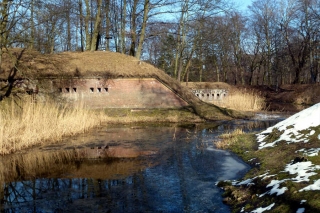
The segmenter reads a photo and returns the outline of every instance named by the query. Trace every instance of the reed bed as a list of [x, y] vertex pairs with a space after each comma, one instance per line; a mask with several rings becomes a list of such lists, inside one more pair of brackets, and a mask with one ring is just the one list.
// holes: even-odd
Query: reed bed
[[8, 154], [37, 145], [39, 145], [49, 141], [52, 142], [60, 141], [64, 136], [68, 136], [83, 132], [101, 124], [105, 118], [102, 114], [85, 109], [81, 104], [75, 107], [70, 107], [62, 106], [52, 101], [50, 101], [35, 103], [30, 99], [26, 99], [16, 100], [12, 99], [8, 100], [2, 101], [0, 107], [0, 155]]
[[240, 90], [238, 91], [234, 91], [232, 92], [226, 97], [222, 100], [216, 101], [214, 101], [214, 104], [221, 107], [224, 107], [241, 111], [260, 111], [266, 108], [265, 98], [256, 93], [244, 90]]
[[237, 136], [245, 134], [245, 132], [241, 129], [236, 129], [231, 132], [229, 132], [222, 134], [219, 136], [220, 140], [214, 141], [215, 146], [219, 149], [227, 149], [230, 145], [234, 144], [237, 140]]

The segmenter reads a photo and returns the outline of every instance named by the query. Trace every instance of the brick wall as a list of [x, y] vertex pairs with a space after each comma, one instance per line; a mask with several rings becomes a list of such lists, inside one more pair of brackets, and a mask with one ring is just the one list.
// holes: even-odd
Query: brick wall
[[164, 85], [154, 78], [134, 79], [106, 79], [92, 78], [90, 79], [65, 79], [61, 80], [57, 79], [53, 80], [49, 80], [48, 86], [50, 86], [51, 92], [56, 92], [69, 101], [76, 102], [82, 101], [86, 105], [92, 108], [166, 108], [187, 106], [189, 104]]

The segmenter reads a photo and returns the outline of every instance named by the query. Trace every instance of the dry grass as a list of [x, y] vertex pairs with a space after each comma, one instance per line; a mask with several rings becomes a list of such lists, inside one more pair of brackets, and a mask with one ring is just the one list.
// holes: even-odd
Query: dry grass
[[214, 142], [215, 146], [219, 149], [226, 149], [232, 145], [237, 142], [237, 136], [245, 134], [243, 130], [241, 129], [235, 129], [234, 131], [225, 133], [220, 135], [219, 138], [222, 139]]
[[312, 104], [311, 95], [306, 95], [302, 97], [296, 97], [295, 101], [294, 99], [294, 104], [301, 105], [310, 105]]
[[[156, 110], [143, 110], [117, 109], [93, 110], [85, 109], [83, 105], [70, 107], [51, 101], [33, 103], [30, 98], [27, 96], [21, 99], [14, 98], [6, 99], [0, 103], [0, 155], [10, 154], [36, 145], [40, 145], [49, 143], [58, 142], [66, 136], [69, 136], [84, 132], [102, 123], [123, 123], [146, 122], [184, 122], [192, 120], [194, 122], [203, 122], [203, 120], [190, 111], [186, 109]], [[48, 100], [48, 97], [44, 99]]]
[[265, 109], [266, 105], [265, 98], [261, 96], [256, 93], [252, 92], [238, 90], [230, 93], [225, 99], [217, 101], [212, 102], [218, 106], [241, 111], [260, 111], [264, 109]]
[[105, 121], [108, 123], [135, 123], [140, 122], [138, 123], [155, 122], [165, 122], [170, 123], [185, 122], [187, 123], [191, 121], [194, 123], [197, 122], [201, 122], [205, 121], [192, 112], [191, 109], [186, 108], [182, 109], [141, 109], [143, 110], [137, 109], [118, 109], [110, 108], [108, 109], [104, 109], [104, 112], [106, 115]]
[[70, 108], [65, 107], [67, 106], [60, 106], [52, 101], [48, 101], [44, 103], [33, 103], [31, 99], [22, 99], [18, 101], [13, 99], [9, 100], [9, 99], [1, 102], [0, 115], [0, 154], [2, 155], [11, 153], [49, 141], [55, 142], [60, 140], [65, 136], [72, 135], [83, 132], [100, 124], [104, 118], [101, 114], [87, 110], [81, 106]]

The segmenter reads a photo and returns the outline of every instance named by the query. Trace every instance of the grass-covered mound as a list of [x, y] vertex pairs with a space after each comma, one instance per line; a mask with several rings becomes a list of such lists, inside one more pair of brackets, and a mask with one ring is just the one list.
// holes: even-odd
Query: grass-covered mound
[[44, 78], [48, 77], [67, 78], [78, 77], [76, 78], [87, 77], [116, 78], [156, 78], [189, 103], [195, 113], [203, 118], [213, 120], [218, 120], [236, 118], [246, 118], [252, 116], [245, 113], [241, 113], [234, 110], [223, 109], [212, 104], [202, 102], [191, 93], [190, 89], [182, 85], [176, 80], [171, 77], [164, 72], [147, 63], [140, 61], [133, 57], [118, 53], [105, 51], [87, 52], [67, 52], [56, 54], [41, 54], [38, 52], [25, 49], [12, 49], [3, 53], [3, 60], [0, 73], [0, 79], [7, 80], [9, 75], [13, 79], [25, 78], [29, 79]]
[[225, 201], [232, 206], [234, 212], [262, 212], [268, 210], [268, 212], [320, 212], [320, 157], [318, 154], [320, 150], [320, 104], [315, 105], [300, 112], [256, 135], [252, 134], [245, 134], [240, 131], [224, 136], [227, 140], [222, 141], [218, 144], [222, 147], [227, 148], [239, 155], [247, 162], [253, 166], [250, 172], [245, 176], [244, 180], [238, 181], [227, 181], [218, 183], [225, 189]]

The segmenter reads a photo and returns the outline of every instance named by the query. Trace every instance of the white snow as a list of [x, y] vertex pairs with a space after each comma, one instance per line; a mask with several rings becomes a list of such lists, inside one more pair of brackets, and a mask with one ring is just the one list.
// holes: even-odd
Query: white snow
[[316, 130], [312, 130], [309, 134], [310, 135], [314, 135], [315, 131]]
[[253, 183], [252, 183], [255, 178], [251, 179], [249, 179], [242, 181], [238, 183], [238, 182], [233, 183], [233, 185], [253, 185]]
[[287, 164], [284, 171], [289, 172], [289, 174], [296, 174], [298, 175], [294, 178], [291, 179], [295, 182], [298, 182], [309, 181], [309, 177], [317, 174], [318, 173], [312, 171], [319, 170], [320, 168], [320, 166], [318, 165], [313, 165], [311, 161], [307, 161], [305, 162], [300, 162], [293, 164]]
[[306, 202], [308, 200], [301, 200], [300, 204], [302, 204]]
[[[308, 143], [310, 137], [316, 133], [315, 128], [320, 126], [320, 103], [317, 104], [298, 113], [286, 119], [258, 134], [257, 135], [257, 141], [259, 144], [259, 150], [268, 147], [274, 147], [278, 142], [283, 141], [290, 143], [295, 143], [299, 142], [304, 143]], [[274, 194], [277, 196], [281, 195], [288, 190], [287, 187], [280, 187], [281, 184], [289, 181], [298, 182], [310, 182], [310, 177], [319, 173], [320, 165], [316, 165], [309, 161], [301, 161], [303, 162], [290, 163], [286, 165], [283, 172], [293, 175], [293, 178], [279, 179], [277, 174], [269, 174], [269, 172], [240, 182], [238, 181], [233, 184], [236, 185], [252, 185], [254, 180], [257, 178], [264, 179], [270, 179], [270, 183], [266, 187], [266, 191], [262, 194], [256, 196], [262, 197], [267, 194]], [[317, 156], [320, 151], [320, 147], [314, 147], [316, 148], [300, 149], [295, 152], [304, 156]], [[320, 190], [320, 178], [309, 185], [299, 190], [299, 192], [311, 190]], [[278, 139], [271, 141], [266, 141], [267, 137], [275, 127], [281, 134]], [[276, 204], [274, 203], [266, 207], [260, 207], [252, 211], [252, 213], [261, 213], [270, 209]], [[297, 209], [296, 213], [304, 213], [306, 209], [302, 207]], [[307, 201], [302, 199], [300, 205], [302, 205]], [[316, 136], [320, 141], [320, 134]], [[252, 159], [248, 161], [255, 160]]]
[[282, 194], [289, 188], [285, 187], [279, 188], [281, 183], [285, 182], [286, 180], [286, 179], [284, 180], [272, 180], [270, 184], [267, 185], [267, 189], [268, 187], [272, 187], [272, 188], [269, 193], [270, 195], [274, 194], [278, 195], [277, 196]]
[[296, 151], [299, 152], [303, 152], [303, 155], [306, 156], [318, 156], [318, 154], [320, 150], [320, 148], [311, 148], [309, 149], [301, 149]]
[[276, 203], [272, 203], [272, 204], [264, 208], [262, 207], [260, 207], [250, 212], [253, 213], [261, 213], [268, 210], [271, 210], [272, 208], [275, 204]]
[[[320, 102], [310, 107], [295, 114], [273, 126], [258, 134], [257, 135], [257, 139], [259, 144], [260, 142], [259, 149], [269, 147], [273, 147], [277, 142], [282, 141], [286, 141], [287, 143], [300, 142], [300, 141], [307, 142], [306, 138], [298, 131], [309, 129], [308, 128], [312, 127], [320, 126]], [[274, 128], [278, 129], [280, 131], [284, 131], [278, 139], [272, 142], [268, 142], [264, 141]], [[313, 135], [315, 132], [311, 129], [309, 135]]]
[[316, 190], [320, 190], [320, 179], [317, 180], [312, 184], [304, 188], [299, 190], [299, 192], [303, 191]]

